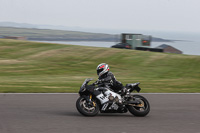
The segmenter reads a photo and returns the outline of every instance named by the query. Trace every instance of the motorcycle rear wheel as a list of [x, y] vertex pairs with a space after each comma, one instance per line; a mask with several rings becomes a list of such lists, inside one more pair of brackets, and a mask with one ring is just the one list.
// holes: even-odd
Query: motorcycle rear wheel
[[134, 115], [135, 116], [143, 117], [147, 115], [150, 111], [150, 105], [147, 99], [142, 96], [138, 95], [134, 95], [131, 97], [135, 98], [140, 99], [138, 100], [142, 103], [141, 104], [129, 105], [127, 107], [130, 113]]
[[97, 101], [92, 100], [92, 104], [91, 106], [88, 102], [87, 104], [87, 100], [83, 97], [79, 97], [76, 102], [76, 107], [79, 112], [80, 113], [85, 116], [93, 116], [97, 115], [99, 111], [99, 107], [97, 103], [95, 102]]

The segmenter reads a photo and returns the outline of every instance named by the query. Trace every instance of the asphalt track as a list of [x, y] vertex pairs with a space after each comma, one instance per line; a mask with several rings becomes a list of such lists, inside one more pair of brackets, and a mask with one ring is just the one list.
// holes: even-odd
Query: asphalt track
[[149, 101], [151, 105], [151, 110], [148, 116], [144, 117], [137, 117], [133, 116], [129, 113], [123, 114], [100, 114], [95, 117], [85, 117], [79, 114], [76, 109], [75, 104], [76, 100], [79, 96], [76, 94], [0, 94], [0, 133], [94, 133], [162, 133], [200, 133], [200, 94], [140, 94], [146, 97]]

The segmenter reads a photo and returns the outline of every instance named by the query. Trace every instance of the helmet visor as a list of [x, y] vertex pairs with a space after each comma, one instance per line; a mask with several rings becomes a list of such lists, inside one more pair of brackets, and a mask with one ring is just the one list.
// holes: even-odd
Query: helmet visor
[[97, 71], [97, 75], [98, 75], [104, 70], [102, 69], [98, 69]]

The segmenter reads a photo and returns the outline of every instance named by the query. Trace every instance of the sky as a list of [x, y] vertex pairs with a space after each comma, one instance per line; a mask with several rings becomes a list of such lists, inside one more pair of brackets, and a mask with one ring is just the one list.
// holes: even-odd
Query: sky
[[75, 27], [94, 28], [98, 29], [133, 30], [161, 31], [191, 32], [200, 33], [200, 14], [200, 0], [0, 0], [0, 22], [6, 22], [4, 21], [23, 23], [37, 24], [58, 25]]

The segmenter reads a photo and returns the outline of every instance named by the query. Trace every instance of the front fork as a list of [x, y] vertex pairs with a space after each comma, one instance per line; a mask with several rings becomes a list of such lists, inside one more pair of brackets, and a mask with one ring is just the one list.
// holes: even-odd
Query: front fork
[[89, 99], [90, 103], [92, 103], [95, 108], [96, 104], [93, 100], [92, 102], [92, 94], [90, 94]]
[[92, 100], [92, 94], [88, 95], [90, 96], [83, 96], [86, 100], [88, 106], [92, 106], [95, 107], [96, 105], [97, 104], [93, 101]]

